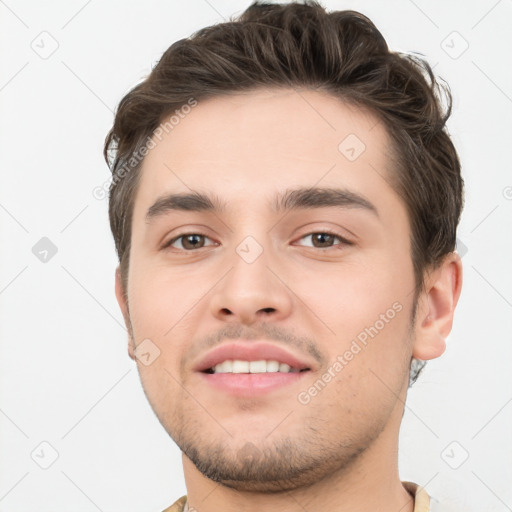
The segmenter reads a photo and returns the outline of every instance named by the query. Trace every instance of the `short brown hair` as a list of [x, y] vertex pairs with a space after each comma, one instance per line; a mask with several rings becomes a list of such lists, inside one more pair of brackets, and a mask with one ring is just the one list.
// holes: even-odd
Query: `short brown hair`
[[[444, 125], [451, 112], [451, 96], [448, 86], [437, 83], [430, 66], [421, 58], [390, 51], [383, 36], [368, 18], [356, 11], [336, 11], [328, 13], [317, 1], [306, 1], [302, 3], [281, 4], [254, 2], [237, 18], [199, 30], [190, 37], [175, 42], [163, 55], [148, 77], [129, 92], [119, 104], [114, 123], [105, 141], [104, 155], [114, 177], [109, 190], [109, 215], [125, 290], [127, 285], [133, 205], [140, 172], [140, 160], [133, 158], [162, 121], [193, 98], [197, 100], [263, 87], [304, 87], [326, 91], [343, 101], [366, 108], [384, 122], [393, 143], [395, 159], [391, 184], [404, 201], [408, 211], [411, 228], [411, 244], [417, 294], [422, 286], [425, 269], [438, 265], [445, 255], [455, 250], [457, 228], [463, 204], [463, 183], [458, 155]], [[119, 180], [119, 169], [128, 169], [126, 175]]]

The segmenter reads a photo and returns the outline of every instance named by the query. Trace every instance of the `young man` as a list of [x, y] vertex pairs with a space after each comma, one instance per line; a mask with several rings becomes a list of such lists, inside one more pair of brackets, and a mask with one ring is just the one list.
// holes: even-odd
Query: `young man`
[[398, 475], [398, 437], [407, 391], [425, 361], [442, 355], [461, 287], [462, 263], [455, 251], [456, 229], [461, 212], [463, 184], [457, 154], [446, 132], [439, 88], [427, 63], [389, 51], [381, 34], [365, 16], [353, 11], [327, 13], [319, 4], [252, 4], [237, 20], [208, 27], [170, 46], [150, 75], [123, 98], [104, 148], [113, 174], [108, 211], [120, 263], [116, 273], [116, 294], [129, 334], [129, 355], [136, 360], [145, 393], [162, 425], [182, 451], [187, 494], [166, 510], [239, 511], [368, 510], [418, 512], [433, 510], [426, 491], [412, 482], [401, 482]]

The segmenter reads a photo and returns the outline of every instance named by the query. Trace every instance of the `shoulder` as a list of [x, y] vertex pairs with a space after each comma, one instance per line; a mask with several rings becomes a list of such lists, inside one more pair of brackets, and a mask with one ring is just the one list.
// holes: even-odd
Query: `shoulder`
[[430, 512], [430, 498], [425, 489], [417, 484], [412, 482], [406, 481], [402, 481], [403, 486], [414, 498], [414, 512]]
[[187, 495], [185, 495], [181, 497], [170, 506], [163, 511], [161, 512], [183, 512], [187, 499]]

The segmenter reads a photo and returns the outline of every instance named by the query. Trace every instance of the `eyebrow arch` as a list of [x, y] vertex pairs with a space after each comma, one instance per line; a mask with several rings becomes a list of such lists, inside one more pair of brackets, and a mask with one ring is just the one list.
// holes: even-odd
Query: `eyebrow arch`
[[285, 212], [298, 209], [305, 209], [331, 207], [348, 208], [361, 208], [370, 211], [378, 217], [378, 212], [376, 207], [362, 195], [346, 189], [334, 188], [325, 188], [314, 187], [310, 188], [302, 188], [284, 191], [285, 193], [277, 196], [272, 204], [272, 208], [276, 213]]
[[[327, 188], [312, 187], [308, 188], [289, 189], [275, 197], [270, 206], [275, 213], [287, 212], [300, 209], [312, 209], [329, 207], [350, 208], [360, 208], [368, 211], [378, 216], [377, 208], [373, 204], [360, 194], [345, 189], [335, 188]], [[226, 203], [222, 203], [216, 196], [212, 196], [194, 191], [190, 193], [169, 194], [158, 199], [147, 211], [146, 220], [148, 222], [155, 218], [166, 214], [171, 211], [203, 211], [217, 213], [225, 211]]]

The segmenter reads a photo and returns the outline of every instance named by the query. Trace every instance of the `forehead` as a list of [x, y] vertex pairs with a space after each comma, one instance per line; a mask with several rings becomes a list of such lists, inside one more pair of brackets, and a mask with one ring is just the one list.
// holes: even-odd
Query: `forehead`
[[174, 116], [171, 128], [153, 137], [154, 145], [143, 161], [135, 209], [147, 208], [164, 193], [211, 190], [222, 197], [224, 202], [236, 208], [258, 203], [270, 208], [269, 194], [294, 187], [339, 186], [350, 189], [364, 189], [365, 193], [376, 195], [383, 192], [393, 195], [393, 191], [387, 183], [390, 143], [386, 130], [376, 117], [364, 109], [346, 103], [324, 91], [305, 89], [259, 89], [248, 92], [215, 97], [200, 101], [185, 114]]

